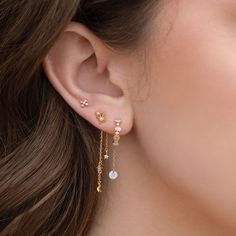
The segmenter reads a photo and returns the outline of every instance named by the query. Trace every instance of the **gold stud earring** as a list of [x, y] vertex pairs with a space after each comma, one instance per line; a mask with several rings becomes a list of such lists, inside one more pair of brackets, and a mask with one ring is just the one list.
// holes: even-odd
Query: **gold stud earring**
[[116, 170], [116, 146], [119, 146], [120, 136], [120, 132], [122, 131], [121, 124], [122, 121], [120, 119], [118, 120], [113, 121], [115, 122], [115, 133], [113, 137], [113, 147], [112, 164], [112, 169], [109, 173], [109, 177], [112, 181], [113, 180], [117, 179], [118, 175], [117, 171]]
[[95, 113], [96, 117], [100, 124], [106, 122], [105, 114], [99, 111], [98, 111], [96, 112]]

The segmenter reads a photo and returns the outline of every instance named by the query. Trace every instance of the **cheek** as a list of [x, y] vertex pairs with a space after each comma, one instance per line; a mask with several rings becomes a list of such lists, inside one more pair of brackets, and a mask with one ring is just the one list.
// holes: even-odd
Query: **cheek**
[[177, 22], [174, 28], [168, 36], [166, 43], [157, 49], [158, 53], [153, 57], [150, 66], [151, 93], [146, 101], [137, 105], [136, 112], [138, 116], [136, 123], [140, 142], [158, 171], [162, 176], [176, 187], [183, 189], [193, 196], [215, 216], [223, 218], [235, 226], [236, 220], [236, 36], [234, 41], [222, 28], [216, 29], [210, 25], [199, 28], [196, 25], [204, 25], [204, 22], [199, 22], [193, 27], [193, 21], [184, 21], [190, 23]]

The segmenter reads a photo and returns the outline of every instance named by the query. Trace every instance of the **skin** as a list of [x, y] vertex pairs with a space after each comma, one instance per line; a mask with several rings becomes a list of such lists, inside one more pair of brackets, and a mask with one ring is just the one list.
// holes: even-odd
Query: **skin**
[[[168, 2], [152, 24], [150, 37], [139, 49], [130, 53], [122, 53], [112, 50], [84, 26], [73, 22], [69, 23], [45, 59], [44, 67], [50, 81], [65, 100], [75, 111], [99, 129], [113, 134], [115, 118], [122, 118], [122, 135], [117, 155], [116, 168], [119, 174], [118, 179], [112, 182], [108, 180], [107, 174], [112, 164], [112, 158], [105, 162], [106, 168], [103, 183], [103, 191], [100, 195], [99, 207], [89, 235], [139, 236], [144, 235], [176, 236], [236, 235], [236, 108], [236, 4], [234, 0], [181, 0]], [[108, 121], [100, 125], [93, 113], [98, 110], [104, 112]], [[78, 102], [82, 96], [88, 98], [90, 106], [82, 109]], [[143, 53], [146, 49], [146, 67], [144, 68]]]

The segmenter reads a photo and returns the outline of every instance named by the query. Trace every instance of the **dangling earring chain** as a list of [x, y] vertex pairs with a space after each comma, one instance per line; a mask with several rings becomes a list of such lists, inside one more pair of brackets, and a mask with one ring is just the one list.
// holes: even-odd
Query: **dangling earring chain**
[[109, 177], [112, 181], [113, 180], [117, 179], [118, 175], [117, 171], [116, 170], [116, 146], [120, 145], [119, 144], [120, 138], [120, 133], [122, 129], [120, 126], [121, 124], [121, 120], [115, 120], [115, 133], [113, 137], [113, 154], [112, 159], [113, 157], [112, 164], [112, 169], [109, 173]]
[[112, 170], [110, 171], [109, 176], [111, 179], [115, 179], [119, 176], [118, 175], [117, 171], [115, 171], [116, 167], [116, 149], [117, 148], [113, 147], [112, 156]]
[[104, 159], [109, 159], [109, 153], [107, 152], [109, 152], [108, 148], [109, 150], [109, 138], [108, 133], [106, 133], [105, 140], [105, 152]]
[[[99, 156], [99, 160], [97, 168], [98, 175], [97, 188], [97, 192], [102, 192], [102, 182], [103, 162], [103, 156], [104, 158], [105, 159], [109, 159], [109, 138], [108, 133], [105, 133], [105, 151], [103, 154], [103, 146], [104, 134], [103, 130], [100, 130], [100, 137]], [[115, 120], [115, 133], [113, 136], [113, 140], [112, 145], [113, 143], [112, 154], [112, 169], [109, 173], [109, 177], [112, 181], [113, 180], [117, 179], [118, 175], [117, 171], [116, 170], [116, 146], [120, 145], [119, 144], [120, 138], [120, 132], [122, 131], [121, 124], [122, 121], [120, 120]], [[101, 121], [101, 123], [105, 122], [105, 117], [103, 113], [97, 112], [96, 111], [96, 116], [100, 123]]]
[[103, 132], [101, 129], [100, 134], [100, 141], [99, 160], [97, 168], [98, 174], [98, 183], [97, 190], [98, 192], [102, 192], [102, 176], [103, 164], [102, 160], [103, 162]]

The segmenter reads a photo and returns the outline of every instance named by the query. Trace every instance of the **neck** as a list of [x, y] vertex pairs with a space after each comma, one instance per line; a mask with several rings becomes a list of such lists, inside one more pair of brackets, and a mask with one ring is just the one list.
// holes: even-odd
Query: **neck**
[[108, 177], [108, 172], [111, 168], [112, 164], [112, 158], [104, 161], [105, 171], [104, 169], [103, 191], [99, 196], [99, 207], [94, 220], [89, 236], [103, 236], [107, 235], [118, 236], [137, 236], [141, 235], [156, 236], [165, 236], [169, 235], [182, 236], [207, 236], [212, 235], [216, 236], [229, 235], [204, 213], [199, 211], [199, 207], [192, 201], [183, 194], [179, 193], [165, 183], [151, 165], [143, 152], [137, 148], [139, 145], [132, 143], [133, 137], [130, 135], [121, 141], [123, 141], [117, 152], [116, 165], [116, 169], [119, 175], [117, 179], [112, 181]]

